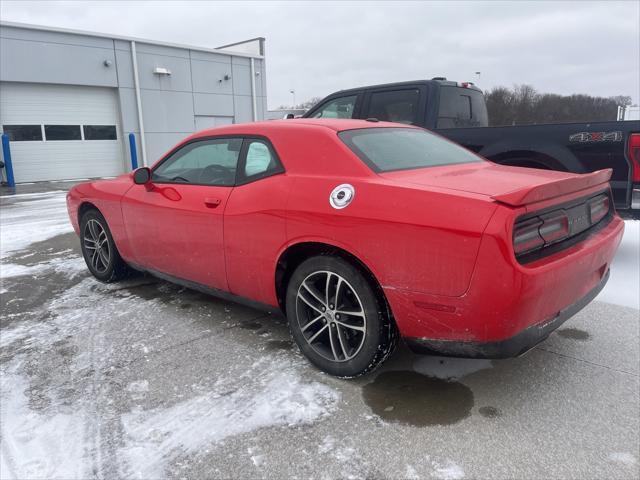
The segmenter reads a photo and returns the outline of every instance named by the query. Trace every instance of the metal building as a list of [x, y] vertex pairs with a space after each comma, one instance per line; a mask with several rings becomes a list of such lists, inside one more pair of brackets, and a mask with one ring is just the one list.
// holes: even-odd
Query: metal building
[[9, 137], [15, 182], [25, 182], [115, 176], [131, 169], [128, 134], [135, 133], [139, 163], [150, 165], [173, 145], [190, 133], [212, 126], [264, 119], [266, 108], [266, 91], [264, 38], [257, 38], [214, 49], [172, 44], [154, 41], [31, 25], [3, 22], [0, 26], [0, 126]]

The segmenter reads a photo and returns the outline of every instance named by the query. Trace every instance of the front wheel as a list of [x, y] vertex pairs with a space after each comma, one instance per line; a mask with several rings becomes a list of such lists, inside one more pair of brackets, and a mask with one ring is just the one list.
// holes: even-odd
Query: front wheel
[[360, 271], [352, 265], [341, 258], [333, 256], [318, 256], [307, 259], [295, 270], [288, 284], [286, 303], [287, 317], [292, 335], [303, 354], [316, 366], [327, 373], [341, 377], [355, 377], [370, 372], [379, 366], [393, 351], [397, 337], [396, 330], [387, 312], [386, 306]]
[[83, 214], [80, 224], [81, 249], [88, 268], [95, 278], [103, 282], [109, 283], [115, 281], [128, 275], [129, 271], [127, 266], [120, 256], [106, 221], [100, 212], [96, 210], [90, 210]]

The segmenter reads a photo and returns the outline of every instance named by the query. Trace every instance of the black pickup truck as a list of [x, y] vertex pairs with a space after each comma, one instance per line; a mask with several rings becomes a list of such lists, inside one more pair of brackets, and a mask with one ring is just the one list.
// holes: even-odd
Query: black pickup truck
[[337, 92], [329, 95], [302, 116], [306, 118], [370, 118], [416, 125], [432, 130], [499, 164], [568, 171], [582, 173], [608, 168], [613, 170], [611, 185], [616, 209], [624, 216], [640, 218], [640, 121], [620, 121], [585, 123], [544, 124], [515, 126], [489, 126], [487, 111], [482, 91], [470, 82], [460, 83], [437, 77], [433, 79], [362, 87]]

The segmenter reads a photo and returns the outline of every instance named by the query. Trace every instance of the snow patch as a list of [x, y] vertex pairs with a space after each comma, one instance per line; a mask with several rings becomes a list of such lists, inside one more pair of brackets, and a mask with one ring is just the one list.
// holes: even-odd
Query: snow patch
[[[288, 426], [310, 423], [326, 416], [334, 410], [339, 400], [339, 394], [327, 386], [317, 382], [305, 383], [288, 362], [265, 359], [257, 363], [259, 368], [247, 372], [244, 385], [228, 393], [222, 384], [207, 394], [197, 396], [168, 408], [133, 412], [123, 415], [122, 420], [127, 444], [121, 450], [121, 455], [127, 459], [128, 468], [121, 472], [122, 476], [141, 478], [157, 478], [165, 476], [164, 470], [167, 464], [182, 454], [196, 454], [208, 444], [261, 428], [284, 425]], [[253, 463], [261, 461], [257, 457]]]
[[0, 264], [0, 278], [4, 280], [10, 278], [20, 276], [31, 276], [36, 278], [48, 273], [52, 270], [58, 273], [68, 274], [70, 277], [76, 274], [80, 271], [86, 270], [86, 264], [83, 257], [79, 256], [71, 257], [57, 257], [49, 261], [38, 263], [34, 265], [28, 266], [10, 263], [4, 263]]
[[443, 466], [434, 461], [434, 469], [433, 476], [441, 480], [459, 480], [464, 478], [465, 474], [464, 470], [458, 465], [451, 461], [447, 461]]
[[637, 464], [637, 459], [631, 453], [625, 452], [614, 452], [609, 455], [609, 459], [615, 462], [624, 464], [628, 466], [633, 466]]
[[421, 478], [420, 476], [415, 469], [411, 465], [407, 465], [405, 470], [404, 477], [408, 480], [418, 480]]
[[49, 192], [37, 196], [35, 200], [32, 200], [4, 205], [0, 212], [0, 219], [2, 226], [0, 233], [0, 258], [5, 258], [13, 252], [26, 248], [32, 243], [48, 239], [61, 234], [73, 231], [66, 207], [66, 192]]
[[456, 380], [481, 370], [493, 368], [491, 360], [477, 359], [470, 359], [449, 357], [427, 356], [421, 356], [414, 361], [413, 367], [414, 371], [424, 375], [445, 380]]
[[614, 260], [611, 265], [611, 274], [608, 283], [596, 299], [605, 302], [616, 304], [633, 308], [640, 309], [640, 221], [636, 220], [625, 220], [625, 233]]
[[1, 401], [0, 409], [2, 420], [2, 437], [0, 447], [2, 478], [55, 479], [89, 478], [84, 441], [85, 428], [84, 421], [84, 412], [76, 407], [67, 407], [68, 411], [64, 411], [61, 405], [57, 406], [61, 411], [49, 408], [43, 412], [35, 412], [29, 408], [26, 395], [28, 384], [21, 376], [8, 372], [3, 372], [1, 379]]

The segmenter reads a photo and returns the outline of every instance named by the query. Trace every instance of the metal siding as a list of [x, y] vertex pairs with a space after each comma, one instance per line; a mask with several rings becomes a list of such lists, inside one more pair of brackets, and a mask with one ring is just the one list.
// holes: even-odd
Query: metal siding
[[198, 131], [224, 125], [228, 125], [233, 124], [233, 117], [229, 116], [195, 116], [196, 131]]
[[252, 102], [250, 96], [234, 96], [235, 114], [235, 119], [236, 123], [244, 123], [252, 121]]
[[194, 131], [190, 131], [188, 132], [180, 132], [168, 133], [164, 132], [160, 133], [146, 133], [147, 147], [147, 159], [149, 167], [152, 165], [158, 160], [175, 145], [181, 141]]
[[[190, 65], [188, 59], [169, 56], [163, 56], [146, 54], [138, 52], [138, 71], [140, 82], [140, 88], [145, 89], [170, 90], [177, 91], [190, 92], [192, 88]], [[164, 67], [171, 71], [171, 75], [162, 75], [154, 74], [153, 71], [157, 67]]]
[[[145, 133], [163, 133], [184, 132], [189, 133], [193, 132], [194, 126], [193, 98], [191, 92], [177, 92], [171, 91], [149, 90], [143, 89], [141, 93], [142, 107], [144, 118]], [[149, 140], [146, 145], [150, 147]]]
[[127, 134], [133, 132], [139, 132], [139, 127], [136, 104], [135, 91], [133, 88], [118, 88], [119, 98], [120, 115], [123, 133]]
[[21, 28], [17, 27], [2, 25], [0, 28], [0, 37], [10, 39], [24, 40], [29, 41], [83, 46], [87, 47], [108, 48], [113, 48], [113, 39], [105, 38], [69, 33]]
[[[2, 38], [0, 45], [0, 81], [11, 81], [81, 85], [109, 86], [113, 87], [117, 86], [114, 50], [110, 49], [61, 44], [47, 43]], [[105, 60], [112, 62], [110, 67], [104, 65]]]
[[231, 64], [231, 56], [213, 53], [204, 52], [196, 50], [191, 50], [191, 60], [197, 60], [208, 61], [222, 63], [229, 65]]
[[122, 88], [134, 88], [134, 79], [131, 52], [116, 49], [115, 52], [117, 76], [118, 80], [118, 86]]
[[234, 104], [232, 95], [222, 95], [210, 94], [194, 93], [194, 101], [195, 115], [209, 115], [230, 116], [234, 116]]
[[233, 93], [236, 95], [251, 95], [251, 81], [250, 68], [249, 66], [239, 65], [235, 64], [236, 60], [234, 57], [232, 67]]
[[[227, 94], [231, 95], [233, 92], [232, 82], [234, 81], [231, 65], [227, 65], [215, 62], [192, 60], [193, 91], [200, 93]], [[232, 78], [229, 80], [224, 80], [224, 75], [228, 75]]]
[[122, 135], [119, 125], [115, 90], [104, 88], [37, 84], [9, 83], [5, 82], [0, 85], [0, 124], [64, 124], [81, 125], [85, 124], [116, 125], [118, 140], [84, 141], [85, 140], [58, 141], [12, 142], [11, 145], [16, 181], [21, 182], [111, 176], [118, 175], [124, 171], [123, 149], [121, 141]]

